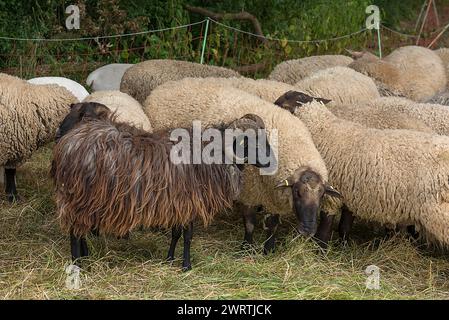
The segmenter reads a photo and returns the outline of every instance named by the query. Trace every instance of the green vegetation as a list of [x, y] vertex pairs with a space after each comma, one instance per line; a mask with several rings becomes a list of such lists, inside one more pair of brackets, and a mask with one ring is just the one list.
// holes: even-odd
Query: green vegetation
[[[205, 63], [236, 68], [247, 65], [260, 64], [254, 76], [264, 76], [278, 63], [286, 59], [325, 53], [343, 53], [345, 48], [358, 49], [376, 47], [376, 34], [368, 32], [344, 39], [317, 43], [287, 42], [287, 39], [302, 40], [328, 39], [353, 33], [363, 28], [366, 16], [365, 9], [371, 0], [301, 0], [242, 0], [220, 1], [196, 0], [192, 1], [178, 0], [161, 1], [133, 0], [78, 0], [74, 1], [60, 0], [0, 0], [0, 36], [27, 38], [75, 38], [127, 33], [173, 27], [203, 20], [203, 16], [189, 12], [183, 8], [186, 4], [203, 7], [216, 12], [238, 12], [244, 9], [257, 17], [265, 35], [279, 40], [262, 43], [255, 37], [211, 23], [208, 35]], [[193, 27], [118, 38], [63, 42], [47, 42], [0, 40], [0, 70], [23, 77], [46, 75], [59, 75], [81, 80], [91, 71], [101, 65], [114, 62], [128, 62], [133, 63], [148, 59], [161, 58], [171, 58], [199, 62], [202, 42], [204, 35], [204, 23]], [[413, 18], [419, 11], [421, 1], [415, 0], [397, 2], [378, 0], [373, 2], [382, 7], [382, 17], [387, 25], [395, 27], [400, 19]], [[65, 30], [65, 7], [76, 2], [81, 10], [81, 30]], [[248, 21], [226, 20], [222, 23], [253, 33], [252, 25]]]

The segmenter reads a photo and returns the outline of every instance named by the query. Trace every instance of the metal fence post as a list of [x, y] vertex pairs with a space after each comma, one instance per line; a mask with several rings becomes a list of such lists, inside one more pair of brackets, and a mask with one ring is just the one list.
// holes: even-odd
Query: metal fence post
[[210, 22], [209, 17], [207, 17], [206, 22], [205, 32], [202, 46], [201, 57], [200, 64], [203, 64], [204, 60], [205, 49], [206, 45], [208, 32], [209, 22]]
[[379, 54], [379, 58], [382, 59], [382, 48], [381, 39], [380, 26], [380, 22], [378, 22], [377, 29], [378, 42]]

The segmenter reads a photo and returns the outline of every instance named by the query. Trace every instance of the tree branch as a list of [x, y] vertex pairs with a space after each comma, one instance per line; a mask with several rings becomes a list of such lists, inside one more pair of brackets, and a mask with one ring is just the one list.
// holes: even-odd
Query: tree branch
[[261, 25], [257, 18], [253, 15], [245, 11], [243, 11], [236, 13], [217, 13], [201, 7], [194, 7], [189, 5], [185, 5], [185, 9], [190, 12], [195, 13], [212, 18], [214, 20], [220, 21], [221, 20], [246, 20], [250, 21], [253, 25], [254, 33], [258, 35], [258, 39], [263, 42], [267, 41], [262, 31]]

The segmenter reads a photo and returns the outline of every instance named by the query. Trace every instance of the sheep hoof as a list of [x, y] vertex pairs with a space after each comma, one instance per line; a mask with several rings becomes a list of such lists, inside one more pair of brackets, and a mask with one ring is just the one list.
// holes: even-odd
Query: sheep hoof
[[322, 240], [318, 238], [316, 238], [315, 241], [321, 249], [326, 250], [328, 247], [328, 242]]
[[275, 245], [274, 244], [272, 245], [265, 245], [264, 248], [263, 253], [264, 251], [264, 255], [267, 255], [271, 253], [274, 253], [275, 249]]
[[241, 250], [244, 251], [251, 250], [255, 248], [254, 243], [246, 241], [243, 241], [240, 247]]
[[17, 203], [21, 200], [19, 196], [16, 194], [8, 194], [7, 197], [7, 199], [10, 204]]
[[192, 267], [190, 263], [189, 265], [185, 266], [182, 267], [182, 271], [185, 272], [189, 271], [193, 268]]
[[342, 247], [345, 248], [349, 246], [349, 238], [345, 237], [347, 238], [341, 238], [340, 241]]

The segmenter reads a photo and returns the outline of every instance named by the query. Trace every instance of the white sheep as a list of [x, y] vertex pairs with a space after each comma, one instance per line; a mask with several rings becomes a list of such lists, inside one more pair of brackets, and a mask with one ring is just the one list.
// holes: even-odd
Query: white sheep
[[67, 89], [58, 85], [34, 85], [16, 77], [0, 73], [0, 167], [5, 167], [5, 173], [6, 179], [5, 183], [8, 200], [13, 202], [17, 195], [15, 176], [17, 166], [30, 157], [34, 151], [47, 142], [53, 139], [60, 122], [69, 111], [69, 106], [78, 100]]
[[438, 93], [444, 91], [447, 83], [446, 72], [446, 68], [442, 60], [438, 54], [431, 50], [426, 48], [415, 46], [406, 46], [397, 49], [387, 56], [381, 59], [370, 53], [366, 52], [354, 52], [353, 54], [356, 60], [349, 65], [350, 68], [369, 76], [376, 80], [380, 92], [384, 95], [390, 95], [403, 96], [419, 102], [426, 101]]
[[292, 85], [276, 81], [263, 79], [255, 80], [249, 78], [241, 77], [222, 78], [210, 77], [194, 80], [198, 82], [203, 82], [205, 86], [209, 83], [219, 86], [231, 86], [238, 89], [257, 96], [262, 99], [273, 103], [278, 98], [285, 93], [291, 90], [298, 90], [319, 98], [331, 100], [333, 104], [339, 104], [356, 103], [381, 98], [373, 80], [366, 76], [346, 67], [336, 67], [319, 71], [311, 76], [296, 84]]
[[445, 68], [446, 72], [446, 76], [448, 80], [448, 88], [449, 86], [449, 48], [441, 48], [434, 51], [441, 59]]
[[375, 83], [372, 79], [367, 76], [346, 67], [337, 66], [332, 68], [321, 70], [302, 80], [293, 86], [303, 92], [304, 92], [313, 96], [332, 100], [333, 104], [352, 104], [379, 98], [381, 97]]
[[133, 97], [141, 103], [143, 103], [148, 95], [159, 85], [172, 80], [180, 80], [189, 77], [201, 78], [208, 77], [237, 77], [240, 75], [235, 71], [221, 67], [212, 66], [183, 61], [171, 60], [149, 60], [135, 65], [128, 69], [123, 76], [120, 88], [120, 91], [124, 92]]
[[369, 127], [381, 129], [407, 129], [425, 132], [431, 132], [443, 135], [449, 135], [449, 107], [444, 105], [425, 103], [418, 103], [405, 98], [395, 97], [384, 97], [372, 101], [355, 104], [339, 105], [328, 105], [328, 108], [337, 116], [341, 118], [359, 123]]
[[146, 116], [140, 103], [125, 93], [118, 91], [98, 91], [93, 93], [84, 99], [83, 102], [95, 102], [100, 103], [106, 106], [117, 115], [117, 121], [126, 122], [147, 131], [151, 132], [152, 128], [147, 116]]
[[[292, 213], [292, 205], [299, 221], [298, 230], [303, 233], [313, 235], [317, 229], [310, 228], [311, 221], [316, 221], [320, 203], [324, 193], [335, 195], [335, 191], [326, 183], [327, 177], [327, 170], [321, 157], [316, 149], [309, 133], [303, 123], [285, 111], [278, 108], [271, 103], [262, 100], [255, 96], [229, 86], [209, 82], [205, 79], [188, 78], [178, 81], [168, 82], [155, 88], [144, 103], [144, 110], [149, 118], [154, 130], [191, 126], [193, 120], [200, 120], [203, 126], [212, 125], [238, 118], [250, 112], [262, 118], [272, 140], [276, 129], [278, 136], [278, 171], [273, 175], [260, 175], [259, 171], [252, 168], [245, 169], [243, 190], [239, 200], [247, 206], [254, 207], [263, 205], [268, 212], [283, 215]], [[278, 183], [289, 178], [291, 185], [301, 190], [296, 192], [310, 192], [309, 196], [305, 196], [301, 199], [309, 199], [309, 203], [301, 206], [301, 200], [292, 202], [292, 193], [287, 190], [273, 190]], [[326, 198], [324, 211], [330, 214], [335, 210], [334, 206], [339, 206]], [[275, 216], [271, 221], [275, 225], [271, 228], [275, 231], [278, 220]], [[269, 250], [275, 243], [271, 242], [264, 249]], [[296, 183], [304, 184], [304, 188], [299, 188]], [[276, 145], [271, 140], [271, 147]], [[252, 232], [251, 226], [247, 231]]]
[[72, 93], [76, 98], [77, 96], [78, 101], [82, 101], [86, 97], [89, 95], [88, 91], [80, 84], [73, 80], [61, 77], [39, 77], [33, 78], [28, 80], [29, 83], [39, 85], [56, 84], [60, 86], [64, 87]]
[[105, 65], [95, 70], [89, 74], [86, 80], [86, 84], [90, 87], [93, 92], [97, 91], [110, 90], [120, 90], [120, 85], [122, 78], [124, 74], [133, 64], [123, 64], [116, 63]]
[[354, 60], [348, 56], [340, 55], [321, 55], [319, 56], [314, 56], [284, 61], [276, 66], [270, 74], [268, 79], [286, 83], [292, 85], [308, 77], [317, 71], [337, 66], [347, 66]]
[[427, 239], [443, 246], [449, 245], [449, 137], [408, 130], [382, 130], [370, 128], [336, 117], [320, 102], [311, 102], [290, 110], [303, 121], [310, 131], [317, 147], [325, 161], [329, 172], [329, 179], [343, 195], [345, 206], [357, 217], [391, 226], [402, 225], [414, 225], [423, 230]]

